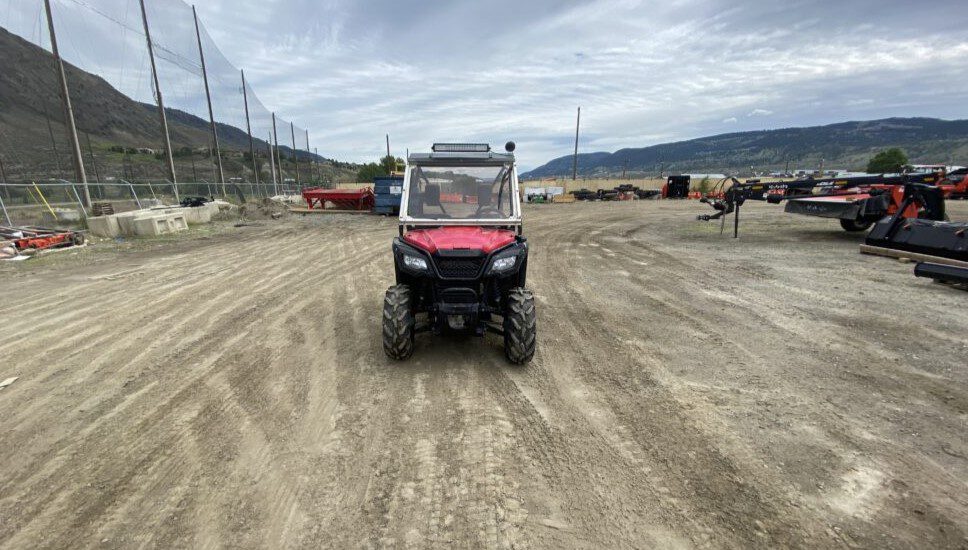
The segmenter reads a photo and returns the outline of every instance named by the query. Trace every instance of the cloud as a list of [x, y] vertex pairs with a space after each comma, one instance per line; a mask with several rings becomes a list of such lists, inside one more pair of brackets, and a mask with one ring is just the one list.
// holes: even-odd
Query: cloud
[[[397, 153], [426, 149], [435, 141], [447, 139], [485, 140], [499, 144], [514, 138], [523, 165], [532, 167], [569, 152], [574, 138], [575, 108], [582, 105], [581, 152], [640, 146], [721, 132], [724, 123], [734, 131], [760, 129], [766, 120], [773, 126], [822, 124], [850, 119], [902, 116], [963, 117], [968, 91], [961, 84], [968, 75], [968, 37], [961, 32], [968, 20], [960, 1], [935, 0], [918, 13], [933, 22], [931, 34], [910, 23], [910, 3], [900, 0], [817, 1], [779, 4], [762, 0], [737, 4], [720, 0], [689, 0], [648, 4], [640, 0], [553, 0], [428, 3], [415, 0], [208, 0], [198, 5], [199, 17], [229, 62], [245, 70], [250, 83], [266, 107], [310, 130], [311, 143], [326, 155], [353, 162], [379, 158], [387, 132]], [[97, 72], [117, 71], [118, 65], [101, 53], [77, 56], [91, 40], [80, 31], [60, 41], [65, 57]], [[197, 79], [171, 76], [165, 98], [205, 108], [197, 99]], [[215, 109], [236, 121], [242, 107], [228, 77]], [[124, 63], [124, 71], [140, 77], [130, 88], [151, 97], [141, 53]], [[167, 24], [165, 13], [178, 11], [155, 8], [152, 17], [159, 28]], [[23, 27], [28, 34], [36, 18], [31, 11]], [[179, 0], [156, 0], [151, 5], [176, 5]], [[64, 19], [62, 36], [69, 36], [72, 22]], [[81, 4], [60, 0], [60, 10]], [[94, 21], [98, 16], [87, 12], [82, 19]], [[190, 55], [191, 40], [184, 40], [186, 55]], [[889, 38], [874, 29], [892, 29]], [[159, 39], [176, 34], [158, 31]]]

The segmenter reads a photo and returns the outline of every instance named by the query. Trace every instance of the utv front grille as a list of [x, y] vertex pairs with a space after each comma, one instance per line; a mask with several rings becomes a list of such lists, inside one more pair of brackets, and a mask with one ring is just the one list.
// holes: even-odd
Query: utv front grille
[[441, 276], [445, 278], [460, 279], [473, 279], [477, 277], [487, 257], [481, 257], [479, 258], [437, 258], [436, 261], [437, 268]]
[[476, 291], [470, 288], [445, 288], [440, 290], [440, 298], [442, 302], [452, 304], [476, 304], [478, 301], [478, 296]]

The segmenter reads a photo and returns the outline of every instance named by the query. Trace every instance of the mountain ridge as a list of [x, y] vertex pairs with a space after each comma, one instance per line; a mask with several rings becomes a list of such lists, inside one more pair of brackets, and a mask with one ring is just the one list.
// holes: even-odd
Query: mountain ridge
[[[578, 173], [583, 176], [610, 176], [620, 174], [627, 169], [632, 172], [720, 172], [731, 173], [748, 172], [752, 166], [757, 171], [803, 168], [818, 168], [821, 160], [827, 168], [862, 170], [871, 156], [884, 148], [897, 147], [904, 149], [914, 163], [947, 163], [968, 161], [968, 120], [945, 120], [925, 117], [895, 118], [842, 122], [826, 125], [728, 133], [637, 148], [626, 148], [613, 152], [582, 153], [578, 155]], [[526, 178], [535, 178], [572, 175], [573, 155], [564, 155], [521, 175]]]

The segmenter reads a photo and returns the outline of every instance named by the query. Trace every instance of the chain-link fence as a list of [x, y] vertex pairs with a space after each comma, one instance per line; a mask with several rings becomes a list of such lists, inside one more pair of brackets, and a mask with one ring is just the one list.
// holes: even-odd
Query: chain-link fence
[[54, 225], [61, 226], [82, 225], [85, 217], [92, 214], [93, 209], [108, 205], [113, 212], [122, 212], [156, 206], [177, 204], [182, 200], [194, 197], [216, 198], [237, 204], [259, 200], [270, 197], [289, 196], [298, 196], [305, 185], [298, 186], [293, 184], [282, 186], [269, 183], [180, 183], [176, 185], [167, 182], [157, 183], [146, 182], [134, 183], [126, 181], [88, 184], [92, 205], [88, 207], [83, 207], [83, 185], [66, 181], [48, 182], [39, 183], [13, 184], [0, 184], [0, 224], [11, 226], [33, 226]]
[[[181, 0], [143, 0], [156, 60], [159, 86], [165, 102], [177, 181], [239, 181], [249, 183], [320, 183], [328, 179], [311, 154], [308, 131], [269, 110], [248, 82], [243, 86], [243, 73], [227, 59], [200, 21], [196, 29], [193, 8]], [[163, 134], [159, 120], [140, 0], [51, 0], [51, 13], [62, 59], [81, 70], [68, 66], [67, 79], [88, 180], [101, 182], [169, 179]], [[14, 1], [0, 9], [0, 46], [23, 70], [21, 86], [9, 93], [15, 108], [0, 131], [0, 181], [27, 182], [54, 178], [75, 179], [55, 65], [48, 53], [50, 41], [43, 1]], [[215, 155], [200, 50], [204, 58], [221, 155]], [[82, 70], [102, 78], [98, 81]]]

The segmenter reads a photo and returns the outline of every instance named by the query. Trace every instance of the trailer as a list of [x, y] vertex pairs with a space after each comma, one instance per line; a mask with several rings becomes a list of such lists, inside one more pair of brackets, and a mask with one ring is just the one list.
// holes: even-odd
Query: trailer
[[317, 187], [302, 190], [302, 195], [307, 204], [309, 210], [324, 210], [327, 202], [332, 204], [336, 209], [347, 210], [369, 211], [374, 207], [375, 197], [372, 189], [368, 187], [357, 189], [326, 189]]

